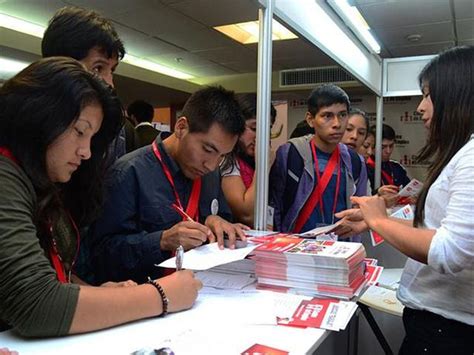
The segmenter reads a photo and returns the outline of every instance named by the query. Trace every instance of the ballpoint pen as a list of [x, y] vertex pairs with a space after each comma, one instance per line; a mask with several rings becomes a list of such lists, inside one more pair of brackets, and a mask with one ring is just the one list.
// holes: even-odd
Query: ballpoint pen
[[178, 271], [182, 270], [183, 261], [184, 257], [184, 249], [182, 245], [179, 245], [176, 250], [175, 261], [176, 259], [176, 271]]

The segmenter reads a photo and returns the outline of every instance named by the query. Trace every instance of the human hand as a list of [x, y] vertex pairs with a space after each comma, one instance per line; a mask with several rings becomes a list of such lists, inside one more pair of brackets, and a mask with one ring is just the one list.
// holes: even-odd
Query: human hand
[[359, 208], [366, 224], [372, 229], [375, 224], [381, 220], [388, 218], [386, 210], [386, 206], [384, 198], [377, 196], [368, 197], [366, 196], [362, 197], [352, 196], [351, 199], [352, 203], [358, 205]]
[[349, 209], [337, 213], [334, 215], [338, 218], [342, 220], [338, 223], [341, 223], [332, 231], [341, 238], [345, 238], [357, 235], [368, 230], [368, 226], [363, 217], [362, 212], [358, 209]]
[[167, 230], [163, 231], [160, 243], [160, 248], [163, 250], [174, 251], [181, 244], [185, 250], [192, 249], [205, 243], [207, 239], [211, 239], [212, 233], [210, 229], [204, 225], [193, 221], [182, 221]]
[[234, 250], [236, 240], [239, 239], [246, 243], [246, 238], [244, 230], [249, 230], [249, 227], [239, 223], [233, 224], [228, 222], [222, 218], [215, 215], [211, 215], [206, 218], [205, 224], [211, 229], [213, 235], [210, 240], [212, 242], [218, 241], [217, 242], [220, 249], [224, 249], [224, 235], [226, 234], [228, 238], [229, 242], [229, 248]]
[[170, 275], [156, 280], [156, 282], [160, 284], [163, 289], [165, 294], [168, 299], [168, 312], [175, 312], [190, 308], [194, 303], [197, 297], [199, 291], [202, 287], [202, 282], [198, 279], [194, 278], [194, 273], [189, 270], [183, 270], [181, 271], [177, 271]]
[[116, 282], [110, 282], [112, 281], [106, 282], [100, 285], [102, 287], [128, 287], [137, 286], [137, 283], [132, 280], [126, 280], [128, 281]]
[[0, 355], [17, 355], [20, 354], [16, 351], [10, 350], [7, 348], [0, 348]]
[[398, 195], [399, 189], [400, 188], [394, 185], [383, 185], [378, 189], [377, 194], [383, 198], [384, 198], [386, 205], [387, 208], [394, 206], [397, 202], [399, 197]]

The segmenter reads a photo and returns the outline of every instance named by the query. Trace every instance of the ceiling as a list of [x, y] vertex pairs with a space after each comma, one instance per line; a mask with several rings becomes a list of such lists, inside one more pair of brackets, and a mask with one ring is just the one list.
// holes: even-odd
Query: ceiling
[[[231, 78], [235, 81], [248, 83], [241, 91], [256, 91], [257, 45], [242, 45], [214, 30], [212, 26], [255, 20], [258, 16], [258, 6], [256, 0], [38, 0], [0, 0], [0, 11], [45, 26], [56, 10], [66, 5], [73, 5], [94, 9], [112, 20], [129, 53], [148, 59], [195, 76], [192, 83], [186, 82], [186, 87], [179, 84], [168, 85], [163, 75], [151, 81], [148, 73], [139, 74], [124, 70], [126, 64], [120, 64], [116, 81], [117, 90], [125, 103], [137, 98], [147, 99], [157, 106], [164, 106], [184, 101], [195, 88], [202, 84]], [[353, 0], [382, 44], [382, 57], [393, 57], [432, 54], [456, 44], [474, 44], [474, 2], [470, 0]], [[273, 72], [288, 69], [336, 65], [334, 61], [319, 50], [302, 39], [273, 42]], [[27, 48], [10, 44], [18, 49], [38, 55], [40, 39]], [[413, 34], [422, 36], [417, 42], [410, 42], [406, 37]], [[2, 53], [6, 51], [6, 47], [0, 47]]]

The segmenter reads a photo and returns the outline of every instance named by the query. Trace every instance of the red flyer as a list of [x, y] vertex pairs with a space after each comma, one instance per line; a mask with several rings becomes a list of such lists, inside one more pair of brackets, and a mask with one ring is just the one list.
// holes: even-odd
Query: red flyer
[[285, 355], [289, 354], [287, 351], [281, 350], [264, 345], [260, 344], [255, 344], [240, 354], [243, 355]]

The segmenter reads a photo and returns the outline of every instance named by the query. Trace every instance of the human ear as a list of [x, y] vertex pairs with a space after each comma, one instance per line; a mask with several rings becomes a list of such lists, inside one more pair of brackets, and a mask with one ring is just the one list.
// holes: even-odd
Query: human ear
[[309, 126], [313, 128], [314, 126], [313, 127], [313, 122], [314, 116], [308, 111], [307, 110], [305, 117], [305, 119]]
[[177, 121], [175, 125], [175, 134], [178, 139], [182, 138], [189, 130], [189, 126], [187, 118], [185, 116], [181, 116]]

